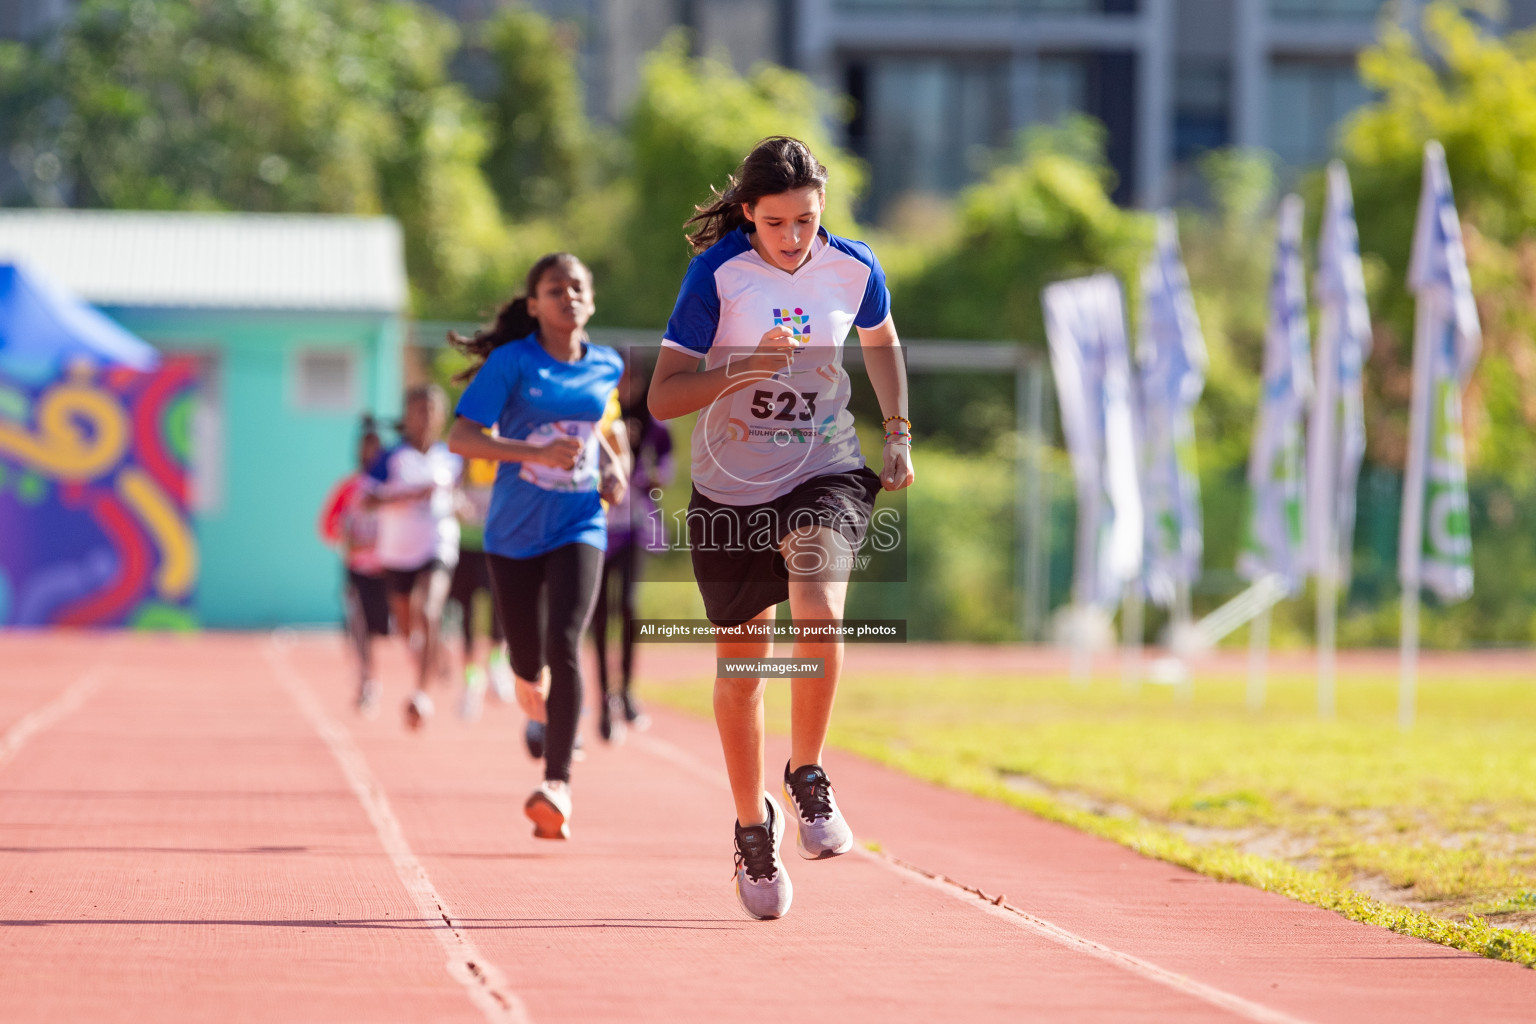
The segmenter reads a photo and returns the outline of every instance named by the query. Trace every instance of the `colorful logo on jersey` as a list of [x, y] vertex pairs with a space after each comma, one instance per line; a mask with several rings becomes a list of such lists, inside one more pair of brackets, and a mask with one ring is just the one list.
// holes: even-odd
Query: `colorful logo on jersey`
[[729, 418], [727, 425], [727, 436], [729, 440], [736, 441], [743, 441], [747, 440], [749, 433], [748, 425], [742, 420], [735, 418]]
[[793, 333], [794, 337], [808, 343], [810, 334], [810, 318], [801, 308], [787, 309], [774, 308], [773, 313], [775, 326], [789, 326]]

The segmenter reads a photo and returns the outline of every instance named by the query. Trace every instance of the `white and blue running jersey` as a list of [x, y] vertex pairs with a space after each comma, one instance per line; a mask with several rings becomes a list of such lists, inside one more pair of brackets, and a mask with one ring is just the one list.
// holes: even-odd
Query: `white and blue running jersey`
[[370, 469], [365, 484], [379, 498], [389, 498], [430, 487], [427, 495], [410, 501], [390, 502], [379, 507], [376, 552], [380, 564], [386, 569], [415, 570], [435, 560], [452, 569], [457, 561], [461, 531], [455, 513], [454, 492], [463, 462], [441, 442], [432, 443], [425, 452], [403, 442], [381, 453]]
[[700, 411], [692, 439], [692, 482], [703, 495], [724, 504], [749, 505], [771, 501], [814, 477], [859, 469], [864, 463], [848, 408], [850, 380], [842, 365], [842, 347], [851, 328], [876, 328], [889, 317], [890, 298], [881, 266], [866, 244], [823, 233], [808, 260], [793, 275], [768, 263], [753, 248], [746, 230], [738, 228], [692, 259], [662, 344], [705, 359], [705, 370], [727, 365], [755, 352], [764, 333], [780, 324], [788, 325], [805, 343], [785, 371], [727, 395]]

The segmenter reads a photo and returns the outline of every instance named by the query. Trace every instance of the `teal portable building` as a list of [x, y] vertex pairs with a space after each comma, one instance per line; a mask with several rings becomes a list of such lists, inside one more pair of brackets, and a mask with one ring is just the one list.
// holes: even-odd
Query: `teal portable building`
[[330, 487], [353, 468], [360, 414], [371, 411], [387, 420], [398, 414], [402, 389], [404, 314], [408, 296], [400, 228], [392, 219], [336, 216], [45, 210], [0, 210], [0, 260], [37, 268], [167, 354], [193, 356], [200, 371], [192, 434], [192, 511], [200, 557], [195, 609], [201, 625], [217, 628], [256, 628], [336, 622], [340, 616], [339, 564], [316, 536], [316, 517]]

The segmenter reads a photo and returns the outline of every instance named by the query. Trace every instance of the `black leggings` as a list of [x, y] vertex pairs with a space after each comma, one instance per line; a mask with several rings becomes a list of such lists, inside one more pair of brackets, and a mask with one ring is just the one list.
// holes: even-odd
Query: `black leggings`
[[624, 544], [616, 549], [610, 549], [603, 565], [592, 624], [597, 657], [600, 687], [604, 698], [616, 692], [609, 679], [608, 628], [610, 612], [616, 609], [619, 617], [621, 675], [619, 693], [628, 695], [631, 685], [633, 664], [635, 603], [634, 592], [640, 551], [634, 544]]
[[461, 629], [466, 660], [470, 657], [475, 638], [475, 595], [483, 590], [492, 602], [490, 621], [490, 637], [493, 647], [504, 639], [501, 621], [495, 610], [494, 595], [491, 590], [485, 553], [478, 549], [468, 549], [461, 547], [459, 560], [455, 568], [449, 593], [449, 600], [458, 603], [461, 609]]
[[[487, 553], [496, 609], [508, 642], [513, 673], [525, 680], [537, 680], [547, 660], [551, 675], [545, 742], [545, 780], [569, 781], [571, 756], [577, 729], [583, 686], [580, 665], [580, 640], [591, 616], [603, 561], [603, 552], [587, 544], [573, 543], [533, 558], [517, 560]], [[541, 591], [545, 599], [545, 627], [541, 632], [539, 609]]]

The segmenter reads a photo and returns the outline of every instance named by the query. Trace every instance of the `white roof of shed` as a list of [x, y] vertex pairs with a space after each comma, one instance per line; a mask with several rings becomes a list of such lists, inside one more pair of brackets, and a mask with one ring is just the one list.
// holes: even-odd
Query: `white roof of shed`
[[392, 218], [319, 215], [0, 209], [0, 262], [15, 262], [31, 266], [93, 304], [107, 306], [402, 312], [408, 297], [400, 226]]

